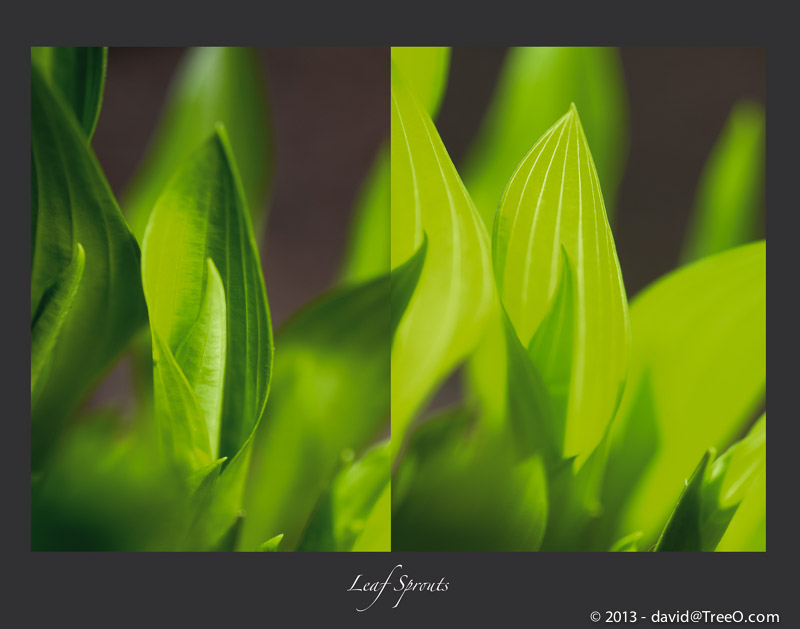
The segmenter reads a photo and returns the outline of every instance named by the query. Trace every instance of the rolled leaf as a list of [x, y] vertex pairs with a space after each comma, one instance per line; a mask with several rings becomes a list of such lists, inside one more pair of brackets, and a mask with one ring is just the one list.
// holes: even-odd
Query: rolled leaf
[[508, 52], [496, 90], [481, 128], [464, 165], [464, 180], [487, 227], [491, 227], [502, 192], [510, 174], [535, 140], [545, 133], [554, 120], [573, 103], [579, 108], [594, 158], [609, 217], [613, 214], [617, 189], [622, 175], [627, 149], [627, 102], [621, 65], [617, 51], [612, 48], [573, 47], [563, 48], [521, 47], [512, 49]]
[[428, 234], [426, 257], [416, 290], [399, 325], [392, 350], [392, 456], [397, 454], [407, 428], [419, 408], [439, 384], [474, 347], [482, 335], [492, 297], [492, 284], [487, 234], [429, 116], [408, 87], [398, 68], [392, 65], [392, 248], [391, 255], [393, 268], [409, 259], [422, 243], [424, 231]]
[[91, 139], [97, 124], [102, 103], [107, 64], [107, 47], [31, 47], [31, 62], [36, 64], [51, 87], [59, 90], [64, 100], [70, 107], [84, 131], [87, 138]]
[[139, 248], [128, 228], [104, 176], [72, 111], [57, 91], [52, 89], [34, 64], [31, 75], [31, 194], [31, 314], [36, 314], [48, 288], [74, 260], [76, 243], [80, 242], [85, 252], [85, 264], [78, 291], [64, 320], [54, 350], [48, 377], [32, 407], [32, 466], [37, 469], [59, 431], [60, 423], [101, 374], [111, 365], [136, 331], [145, 321], [146, 314], [139, 269]]
[[189, 159], [172, 180], [156, 204], [144, 239], [142, 269], [152, 329], [175, 356], [184, 374], [192, 377], [195, 394], [203, 403], [208, 424], [216, 433], [215, 421], [209, 414], [217, 402], [221, 360], [224, 361], [224, 384], [219, 436], [211, 450], [213, 457], [232, 457], [239, 452], [252, 433], [263, 412], [269, 387], [273, 349], [271, 325], [261, 265], [244, 196], [224, 129], [220, 127]]
[[133, 231], [141, 241], [151, 212], [159, 196], [176, 169], [208, 139], [217, 123], [222, 123], [228, 131], [233, 153], [240, 168], [244, 192], [257, 233], [263, 224], [265, 203], [272, 171], [272, 139], [269, 123], [269, 109], [261, 67], [255, 50], [241, 47], [197, 47], [187, 51], [173, 81], [164, 111], [146, 155], [124, 196], [123, 206]]
[[511, 177], [501, 200], [493, 235], [494, 270], [501, 302], [522, 344], [527, 346], [545, 317], [558, 284], [562, 248], [574, 265], [574, 307], [563, 316], [573, 317], [571, 343], [560, 343], [571, 348], [569, 388], [563, 453], [565, 457], [589, 455], [598, 444], [619, 403], [626, 377], [630, 339], [627, 299], [597, 173], [574, 105], [534, 146]]

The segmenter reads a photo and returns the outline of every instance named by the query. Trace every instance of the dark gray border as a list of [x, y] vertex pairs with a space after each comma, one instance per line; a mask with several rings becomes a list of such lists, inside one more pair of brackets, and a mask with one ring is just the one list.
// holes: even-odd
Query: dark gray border
[[[768, 45], [768, 195], [778, 227], [771, 236], [769, 274], [773, 281], [768, 320], [772, 371], [768, 553], [759, 554], [469, 554], [465, 553], [136, 555], [30, 554], [28, 397], [25, 393], [26, 371], [15, 366], [29, 362], [29, 336], [12, 331], [6, 354], [6, 486], [5, 519], [11, 529], [4, 537], [16, 561], [5, 565], [13, 588], [26, 596], [11, 596], [16, 605], [31, 602], [24, 611], [27, 626], [41, 626], [53, 616], [86, 624], [157, 626], [212, 626], [251, 623], [257, 626], [300, 626], [309, 621], [375, 626], [454, 624], [565, 627], [591, 626], [590, 611], [635, 610], [641, 613], [683, 610], [778, 612], [784, 624], [796, 617], [795, 547], [797, 410], [787, 397], [797, 388], [784, 317], [796, 322], [796, 246], [786, 242], [797, 233], [787, 223], [797, 212], [796, 187], [796, 64], [795, 33], [770, 41], [770, 30], [795, 23], [788, 15], [766, 20], [766, 6], [698, 3], [637, 4], [621, 13], [603, 2], [581, 7], [573, 3], [528, 5], [524, 16], [497, 3], [436, 12], [430, 2], [415, 10], [410, 4], [369, 3], [352, 17], [336, 2], [319, 7], [270, 3], [238, 10], [231, 0], [204, 8], [198, 3], [184, 12], [161, 3], [92, 3], [96, 9], [79, 15], [73, 3], [27, 5], [30, 14], [23, 26], [10, 24], [16, 44], [7, 46], [3, 106], [6, 197], [4, 256], [14, 297], [7, 302], [28, 304], [29, 278], [23, 261], [29, 259], [29, 158], [29, 44], [195, 45], [200, 44], [274, 45], [413, 44], [538, 45], [551, 44]], [[383, 579], [397, 563], [413, 578], [450, 581], [447, 593], [408, 595], [396, 610], [383, 598], [364, 614], [354, 610], [364, 602], [347, 589], [358, 573]], [[24, 309], [7, 308], [8, 330], [27, 330]], [[463, 23], [474, 15], [470, 32]]]

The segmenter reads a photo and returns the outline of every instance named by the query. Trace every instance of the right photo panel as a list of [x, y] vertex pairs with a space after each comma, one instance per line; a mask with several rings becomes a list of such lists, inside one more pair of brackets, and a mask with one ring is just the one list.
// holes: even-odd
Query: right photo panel
[[765, 49], [741, 47], [553, 48], [401, 48], [391, 50], [391, 550], [401, 551], [766, 551], [766, 366]]

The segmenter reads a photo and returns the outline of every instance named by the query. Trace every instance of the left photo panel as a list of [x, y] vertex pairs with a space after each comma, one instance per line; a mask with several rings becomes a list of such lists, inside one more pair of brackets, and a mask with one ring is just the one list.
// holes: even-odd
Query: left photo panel
[[390, 551], [391, 538], [390, 361], [392, 330], [390, 270], [390, 48], [31, 48], [31, 549], [38, 551]]

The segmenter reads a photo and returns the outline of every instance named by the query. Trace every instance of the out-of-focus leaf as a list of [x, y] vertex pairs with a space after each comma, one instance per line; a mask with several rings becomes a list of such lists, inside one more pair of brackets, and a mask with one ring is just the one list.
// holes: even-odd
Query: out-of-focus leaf
[[[625, 530], [644, 530], [646, 543], [654, 541], [677, 498], [682, 484], [708, 447], [723, 448], [742, 430], [765, 396], [766, 378], [766, 243], [761, 241], [712, 256], [667, 275], [638, 295], [631, 307], [633, 350], [627, 388], [613, 427], [612, 462], [638, 456], [642, 448], [658, 447], [645, 470], [638, 474], [637, 485], [619, 528]], [[655, 416], [642, 411], [642, 395]], [[609, 486], [605, 493], [614, 495], [618, 488]]]
[[634, 552], [638, 551], [638, 544], [643, 535], [641, 531], [637, 531], [618, 540], [609, 550], [611, 552]]
[[404, 435], [417, 410], [453, 368], [469, 354], [482, 335], [492, 298], [491, 267], [487, 234], [429, 116], [409, 89], [397, 68], [392, 66], [391, 168], [392, 174], [392, 268], [409, 259], [423, 242], [423, 232], [428, 234], [427, 254], [417, 287], [397, 330], [391, 357], [392, 447], [394, 459], [403, 441]]
[[[219, 361], [224, 361], [224, 384], [218, 446], [212, 446], [213, 458], [235, 456], [252, 433], [263, 411], [268, 393], [273, 353], [272, 333], [263, 274], [244, 196], [224, 129], [220, 128], [190, 157], [158, 199], [144, 238], [142, 268], [152, 328], [175, 356], [185, 358], [180, 370], [198, 379], [190, 383], [207, 412], [218, 404], [215, 378], [220, 376]], [[225, 302], [221, 304], [219, 285], [214, 279], [213, 267], [219, 271]], [[204, 346], [207, 355], [195, 364], [195, 354], [202, 355]], [[209, 425], [215, 430], [215, 420], [207, 413]]]
[[158, 454], [158, 444], [150, 439], [148, 432], [138, 425], [132, 427], [128, 422], [106, 410], [81, 419], [65, 436], [43, 476], [31, 484], [31, 549], [46, 551], [168, 551], [179, 547], [189, 521], [189, 507], [182, 480]]
[[414, 93], [431, 118], [436, 119], [446, 88], [449, 70], [451, 51], [449, 47], [392, 47], [391, 52], [392, 61], [402, 74], [408, 86]]
[[766, 449], [766, 419], [763, 415], [746, 437], [732, 446], [721, 456], [714, 461], [714, 448], [706, 453], [684, 489], [680, 499], [654, 550], [663, 552], [670, 551], [714, 551], [724, 534], [742, 499], [748, 492], [753, 481], [765, 467]]
[[627, 149], [627, 105], [621, 64], [614, 48], [549, 48], [525, 47], [511, 49], [508, 53], [496, 90], [483, 124], [465, 163], [464, 179], [477, 208], [487, 227], [491, 226], [501, 196], [509, 176], [533, 143], [571, 103], [575, 103], [580, 112], [604, 194], [606, 211], [612, 216], [615, 204], [616, 191], [622, 175]]
[[261, 67], [255, 50], [238, 47], [198, 47], [187, 51], [175, 76], [162, 117], [143, 162], [124, 196], [123, 206], [133, 231], [141, 241], [151, 212], [160, 194], [177, 168], [207, 140], [218, 122], [224, 124], [230, 136], [230, 142], [240, 170], [244, 191], [256, 230], [260, 231], [264, 216], [264, 209], [272, 168], [272, 140], [269, 125], [269, 110]]
[[495, 223], [493, 242], [494, 269], [500, 298], [521, 342], [526, 346], [544, 319], [557, 286], [562, 248], [574, 265], [575, 272], [573, 335], [563, 456], [587, 457], [598, 444], [619, 403], [626, 377], [630, 339], [627, 301], [615, 248], [591, 154], [574, 105], [534, 146], [511, 177], [502, 198]]
[[427, 235], [424, 235], [423, 240], [418, 250], [413, 254], [411, 258], [391, 271], [391, 332], [393, 337], [417, 285], [424, 263], [427, 250]]
[[52, 87], [57, 88], [74, 113], [85, 133], [87, 138], [91, 139], [95, 129], [101, 108], [107, 67], [107, 47], [31, 47], [31, 62], [37, 64], [42, 74]]
[[277, 551], [283, 538], [283, 534], [279, 534], [261, 544], [258, 549], [259, 552], [273, 552]]
[[387, 552], [391, 550], [391, 482], [387, 480], [383, 490], [373, 507], [365, 523], [361, 534], [351, 549], [355, 552]]
[[40, 385], [45, 380], [51, 363], [53, 351], [67, 315], [76, 296], [85, 265], [85, 253], [81, 243], [76, 243], [72, 261], [44, 293], [39, 303], [37, 311], [33, 313], [31, 325], [31, 396], [32, 406], [36, 404]]
[[276, 338], [277, 351], [271, 398], [257, 433], [245, 502], [247, 512], [238, 548], [251, 551], [265, 539], [281, 532], [285, 534], [283, 549], [296, 549], [315, 506], [336, 473], [342, 450], [362, 451], [387, 426], [389, 413], [390, 297], [390, 277], [386, 275], [366, 283], [338, 289], [304, 309], [283, 327]]
[[719, 138], [713, 148], [702, 174], [682, 256], [683, 262], [690, 262], [754, 240], [758, 234], [758, 214], [762, 208], [763, 198], [765, 147], [765, 114], [758, 105], [751, 103], [740, 103], [733, 109]]
[[85, 252], [85, 264], [78, 291], [64, 320], [53, 353], [49, 374], [32, 406], [32, 469], [38, 468], [58, 435], [61, 423], [89, 387], [118, 356], [133, 334], [145, 321], [146, 314], [139, 269], [139, 249], [122, 216], [111, 191], [75, 117], [58, 92], [52, 90], [34, 63], [31, 75], [31, 253], [31, 314], [36, 313], [47, 290], [73, 261], [76, 243], [80, 242]]
[[[373, 518], [386, 526], [385, 537], [390, 539], [390, 502], [379, 505], [386, 511], [383, 515], [373, 513], [390, 484], [390, 451], [388, 441], [373, 448], [354, 463], [349, 464], [335, 477], [326, 493], [321, 500], [298, 548], [299, 551], [350, 551], [357, 545], [363, 550], [390, 550], [390, 546], [368, 549], [369, 544], [365, 544], [371, 532], [366, 530], [367, 522]], [[361, 538], [365, 532], [369, 535], [362, 543]], [[380, 529], [374, 532], [380, 534]]]
[[721, 552], [766, 552], [766, 468], [764, 468], [753, 483], [752, 487], [739, 506], [721, 540], [716, 549]]
[[382, 146], [360, 191], [355, 206], [341, 277], [343, 283], [354, 283], [367, 280], [389, 272], [390, 264], [390, 168], [388, 147]]
[[404, 487], [393, 493], [392, 518], [392, 550], [427, 551], [525, 551], [538, 550], [544, 535], [548, 512], [547, 483], [544, 464], [538, 454], [520, 461], [510, 442], [480, 440], [477, 434], [469, 435], [469, 415], [460, 408], [429, 420], [414, 432], [410, 438], [406, 455], [400, 462], [392, 484]]

